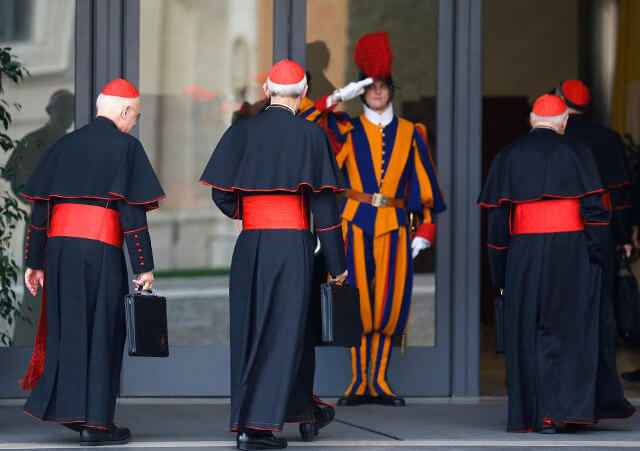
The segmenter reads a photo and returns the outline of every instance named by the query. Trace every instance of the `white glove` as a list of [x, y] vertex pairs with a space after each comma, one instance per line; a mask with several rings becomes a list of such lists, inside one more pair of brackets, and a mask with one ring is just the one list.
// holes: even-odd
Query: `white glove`
[[336, 103], [350, 100], [357, 97], [361, 95], [365, 92], [365, 88], [373, 83], [375, 81], [371, 78], [367, 78], [357, 82], [351, 82], [345, 86], [339, 89], [335, 90], [332, 96], [327, 99], [327, 107], [329, 107]]
[[422, 250], [427, 249], [431, 247], [430, 241], [424, 238], [416, 236], [413, 239], [411, 243], [412, 254], [412, 258], [415, 259]]

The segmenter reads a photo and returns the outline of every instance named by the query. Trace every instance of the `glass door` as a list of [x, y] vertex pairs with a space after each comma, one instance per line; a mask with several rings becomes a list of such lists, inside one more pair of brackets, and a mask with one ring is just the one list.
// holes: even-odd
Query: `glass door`
[[[354, 61], [354, 47], [359, 38], [367, 34], [383, 30], [388, 32], [393, 54], [392, 76], [397, 87], [392, 101], [394, 114], [399, 117], [426, 125], [429, 144], [435, 161], [440, 151], [436, 143], [437, 127], [439, 4], [438, 0], [399, 0], [392, 2], [381, 0], [306, 0], [306, 69], [311, 74], [309, 97], [314, 101], [353, 81], [358, 81], [359, 71]], [[405, 343], [406, 348], [401, 353], [402, 341], [399, 336], [394, 340], [389, 367], [388, 380], [398, 394], [408, 396], [421, 396], [450, 395], [449, 323], [444, 314], [449, 300], [436, 297], [436, 261], [437, 245], [419, 255], [414, 261], [414, 276], [410, 318]], [[344, 391], [351, 377], [351, 361], [348, 350], [319, 348], [318, 353], [318, 392], [337, 394]], [[358, 97], [336, 107], [353, 118], [363, 114], [363, 103]]]
[[156, 290], [167, 298], [171, 356], [167, 359], [126, 359], [123, 372], [122, 395], [148, 395], [213, 396], [228, 395], [229, 334], [228, 275], [234, 244], [239, 231], [238, 224], [224, 216], [212, 203], [211, 189], [197, 182], [216, 144], [244, 102], [252, 103], [262, 98], [262, 84], [272, 63], [273, 23], [273, 0], [206, 0], [172, 1], [140, 0], [139, 86], [142, 100], [142, 115], [139, 128], [139, 137], [149, 156], [167, 196], [159, 209], [148, 215], [156, 266]]

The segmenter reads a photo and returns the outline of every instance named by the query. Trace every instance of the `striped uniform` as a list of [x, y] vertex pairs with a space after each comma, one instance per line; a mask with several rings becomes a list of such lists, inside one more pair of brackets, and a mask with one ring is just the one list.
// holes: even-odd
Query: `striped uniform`
[[362, 115], [351, 119], [346, 114], [321, 111], [322, 100], [314, 104], [305, 98], [300, 109], [300, 115], [323, 126], [327, 131], [334, 147], [338, 163], [343, 171], [348, 187], [352, 190], [371, 194], [378, 193], [394, 198], [405, 199], [406, 208], [378, 207], [347, 198], [342, 207], [343, 233], [345, 242], [348, 274], [347, 282], [359, 288], [364, 333], [361, 346], [351, 349], [352, 367], [352, 380], [344, 396], [385, 394], [395, 396], [386, 381], [393, 336], [403, 334], [406, 330], [410, 311], [413, 273], [407, 213], [415, 213], [419, 220], [417, 235], [433, 242], [436, 235], [435, 215], [446, 208], [438, 182], [434, 164], [427, 144], [425, 127], [395, 116], [387, 126], [378, 126]]

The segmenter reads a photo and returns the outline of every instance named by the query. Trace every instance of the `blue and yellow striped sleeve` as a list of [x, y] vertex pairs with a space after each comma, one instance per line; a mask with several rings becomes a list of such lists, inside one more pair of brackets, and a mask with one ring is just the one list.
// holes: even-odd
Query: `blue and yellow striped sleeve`
[[426, 134], [426, 127], [421, 124], [416, 124], [413, 137], [412, 150], [413, 158], [407, 205], [407, 211], [411, 213], [418, 213], [419, 225], [416, 235], [426, 239], [431, 242], [435, 240], [436, 229], [435, 216], [446, 210], [446, 206], [443, 194], [440, 188], [434, 162], [429, 149]]

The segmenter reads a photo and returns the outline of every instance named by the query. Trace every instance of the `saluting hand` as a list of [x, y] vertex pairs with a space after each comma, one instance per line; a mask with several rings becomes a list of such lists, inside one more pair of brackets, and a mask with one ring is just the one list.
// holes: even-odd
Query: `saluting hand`
[[138, 274], [137, 279], [132, 280], [137, 286], [137, 290], [143, 289], [141, 290], [147, 291], [151, 290], [154, 280], [154, 276], [152, 271]]
[[38, 285], [44, 286], [44, 270], [35, 270], [28, 267], [25, 272], [25, 283], [27, 288], [33, 296], [36, 296], [38, 292]]

